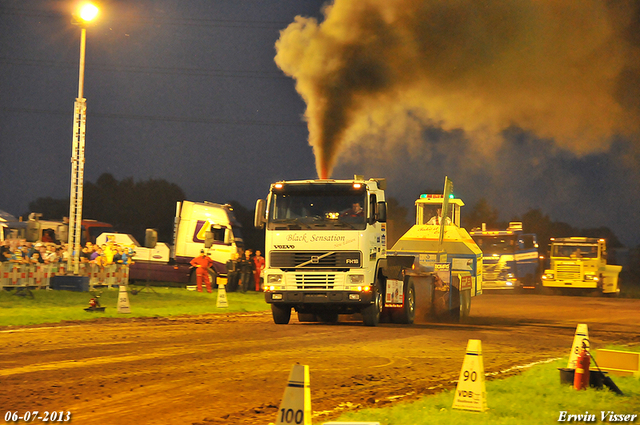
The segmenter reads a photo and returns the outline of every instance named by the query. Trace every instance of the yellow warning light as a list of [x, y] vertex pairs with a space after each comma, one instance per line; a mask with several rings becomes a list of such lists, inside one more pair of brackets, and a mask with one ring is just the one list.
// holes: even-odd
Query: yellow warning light
[[363, 186], [359, 183], [354, 183], [353, 186], [354, 189], [359, 189]]

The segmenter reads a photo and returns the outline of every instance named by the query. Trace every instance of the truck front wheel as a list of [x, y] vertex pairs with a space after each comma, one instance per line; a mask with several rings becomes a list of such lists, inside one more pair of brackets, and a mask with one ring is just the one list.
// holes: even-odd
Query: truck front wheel
[[288, 324], [290, 320], [291, 314], [291, 307], [283, 306], [279, 306], [271, 303], [272, 316], [275, 324]]
[[364, 308], [361, 313], [362, 313], [363, 321], [366, 326], [377, 326], [380, 320], [380, 316], [382, 311], [383, 305], [382, 292], [380, 288], [380, 285], [376, 285], [375, 289], [374, 298], [374, 302], [370, 305]]

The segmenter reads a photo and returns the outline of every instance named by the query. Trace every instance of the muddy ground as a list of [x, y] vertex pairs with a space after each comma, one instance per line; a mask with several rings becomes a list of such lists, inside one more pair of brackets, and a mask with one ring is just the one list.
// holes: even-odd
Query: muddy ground
[[453, 387], [460, 371], [468, 339], [481, 339], [485, 370], [491, 380], [515, 373], [508, 368], [569, 355], [577, 323], [586, 323], [594, 349], [609, 344], [640, 344], [640, 300], [530, 295], [484, 295], [473, 299], [470, 319], [465, 324], [419, 323], [410, 326], [386, 324], [371, 329], [345, 315], [337, 324], [298, 323], [294, 313], [290, 325], [274, 325], [269, 313], [254, 313], [147, 319], [110, 319], [43, 326], [0, 329], [0, 417], [7, 411], [70, 411], [75, 424], [266, 424], [274, 422], [292, 364], [309, 364], [314, 423], [331, 420], [343, 411], [364, 406], [382, 406], [419, 397]]

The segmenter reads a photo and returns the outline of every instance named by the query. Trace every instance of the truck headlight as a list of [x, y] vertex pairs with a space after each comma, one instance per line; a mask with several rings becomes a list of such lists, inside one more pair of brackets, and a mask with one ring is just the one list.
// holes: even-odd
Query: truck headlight
[[361, 285], [364, 283], [364, 275], [350, 275], [348, 276], [349, 282], [350, 284]]
[[542, 277], [542, 279], [548, 280], [547, 279], [551, 280], [554, 279], [554, 274], [552, 273], [545, 273]]
[[283, 298], [283, 294], [281, 293], [274, 293], [276, 294], [272, 294], [271, 296], [273, 300], [282, 300]]
[[282, 275], [280, 274], [269, 274], [271, 275], [267, 275], [267, 284], [277, 284], [282, 282]]
[[586, 280], [594, 281], [598, 281], [598, 277], [594, 275], [585, 275], [584, 278]]

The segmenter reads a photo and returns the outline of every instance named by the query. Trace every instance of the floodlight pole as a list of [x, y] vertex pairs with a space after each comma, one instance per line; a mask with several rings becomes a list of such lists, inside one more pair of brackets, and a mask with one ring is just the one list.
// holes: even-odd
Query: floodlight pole
[[86, 112], [86, 100], [83, 95], [85, 59], [86, 37], [86, 28], [82, 27], [81, 32], [78, 96], [74, 104], [74, 116], [72, 150], [71, 163], [72, 167], [71, 174], [70, 206], [69, 219], [68, 244], [67, 250], [68, 254], [67, 269], [69, 274], [72, 270], [74, 275], [79, 275], [79, 262], [81, 247], [81, 239], [82, 235], [81, 231], [83, 196], [83, 180], [84, 174], [85, 152]]

